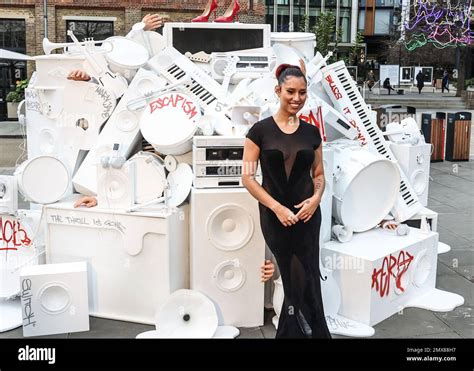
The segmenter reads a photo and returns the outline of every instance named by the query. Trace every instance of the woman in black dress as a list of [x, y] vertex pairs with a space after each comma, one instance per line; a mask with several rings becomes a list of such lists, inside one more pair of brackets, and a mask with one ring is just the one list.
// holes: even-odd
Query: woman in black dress
[[[321, 139], [318, 128], [298, 119], [296, 115], [304, 105], [307, 95], [307, 80], [298, 66], [280, 65], [276, 73], [278, 83], [275, 90], [280, 99], [280, 107], [276, 114], [258, 122], [249, 130], [244, 149], [244, 159], [243, 184], [259, 202], [261, 228], [266, 242], [275, 257], [281, 273], [285, 295], [278, 326], [276, 338], [330, 338], [324, 315], [321, 293], [319, 266], [319, 239], [321, 223], [321, 212], [319, 206], [324, 189], [324, 177]], [[253, 178], [259, 160], [263, 178], [262, 186]]]

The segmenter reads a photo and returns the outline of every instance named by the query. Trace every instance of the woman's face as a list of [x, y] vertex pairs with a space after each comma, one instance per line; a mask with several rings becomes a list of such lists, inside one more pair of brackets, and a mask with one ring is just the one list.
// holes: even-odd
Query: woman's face
[[305, 103], [307, 96], [307, 86], [304, 77], [288, 76], [283, 83], [275, 88], [276, 93], [280, 99], [280, 108], [292, 115], [294, 115], [301, 110]]

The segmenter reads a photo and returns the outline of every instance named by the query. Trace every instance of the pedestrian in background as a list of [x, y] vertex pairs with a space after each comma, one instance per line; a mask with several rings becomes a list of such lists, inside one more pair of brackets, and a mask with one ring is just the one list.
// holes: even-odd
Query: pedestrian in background
[[444, 93], [445, 88], [449, 94], [449, 74], [447, 70], [445, 70], [443, 75], [442, 82], [442, 93]]
[[419, 93], [420, 95], [422, 90], [422, 89], [424, 86], [424, 76], [422, 72], [421, 73], [421, 69], [418, 74], [416, 76], [417, 85]]
[[367, 75], [367, 85], [369, 89], [369, 92], [372, 92], [372, 87], [374, 86], [375, 82], [375, 76], [373, 70], [370, 70], [368, 74]]
[[392, 90], [395, 91], [395, 89], [391, 86], [390, 79], [388, 77], [384, 80], [383, 85], [383, 87], [388, 90], [388, 94], [390, 95]]

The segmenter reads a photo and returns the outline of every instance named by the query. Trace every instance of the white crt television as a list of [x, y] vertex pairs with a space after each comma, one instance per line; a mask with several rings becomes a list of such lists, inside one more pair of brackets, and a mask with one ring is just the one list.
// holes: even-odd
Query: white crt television
[[172, 46], [183, 54], [189, 52], [193, 54], [198, 52], [203, 51], [209, 54], [212, 52], [225, 52], [250, 49], [267, 48], [271, 47], [270, 36], [271, 26], [267, 24], [227, 23], [175, 23], [171, 22], [164, 25], [163, 34], [166, 40], [168, 46]]

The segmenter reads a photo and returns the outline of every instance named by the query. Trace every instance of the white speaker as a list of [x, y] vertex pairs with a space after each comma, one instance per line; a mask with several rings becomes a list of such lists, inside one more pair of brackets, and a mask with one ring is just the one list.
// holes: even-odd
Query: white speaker
[[341, 303], [339, 314], [350, 319], [372, 326], [407, 307], [417, 307], [435, 311], [450, 311], [465, 301], [461, 296], [444, 291], [435, 288], [436, 280], [438, 245], [438, 233], [432, 232], [425, 233], [415, 228], [410, 228], [409, 235], [401, 236], [378, 228], [366, 232], [354, 234], [352, 240], [346, 243], [335, 241], [326, 242], [321, 251], [321, 261], [326, 268], [331, 270], [341, 290]]
[[23, 319], [23, 333], [24, 337], [65, 333], [85, 331], [89, 330], [88, 292], [87, 283], [87, 264], [83, 262], [72, 263], [30, 266], [22, 269], [20, 274], [21, 292], [21, 307]]
[[133, 162], [127, 161], [119, 168], [115, 168], [111, 166], [105, 167], [101, 164], [97, 165], [97, 172], [98, 190], [97, 194], [98, 202], [101, 208], [116, 209], [130, 209], [135, 203], [135, 165]]
[[73, 197], [66, 201], [46, 206], [44, 216], [47, 225], [46, 252], [46, 263], [58, 263], [84, 261], [88, 261], [89, 304], [91, 315], [104, 318], [155, 325], [155, 315], [160, 307], [175, 290], [189, 287], [189, 232], [188, 205], [169, 210], [152, 206], [130, 213], [119, 210], [102, 209], [100, 204], [93, 208], [74, 208], [73, 203], [78, 197]]
[[420, 143], [416, 145], [404, 144], [398, 144], [390, 142], [390, 147], [396, 157], [401, 168], [417, 195], [422, 205], [426, 207], [428, 203], [429, 176], [430, 170], [431, 144], [427, 143]]
[[42, 91], [37, 89], [27, 88], [25, 91], [25, 115], [28, 159], [31, 159], [35, 157], [44, 155], [57, 157], [66, 164], [71, 171], [75, 168], [79, 153], [80, 143], [80, 139], [76, 128], [72, 126], [64, 126], [61, 121], [63, 104], [63, 89], [47, 90]]
[[250, 195], [246, 189], [193, 189], [191, 195], [191, 234], [190, 259], [191, 289], [202, 292], [215, 302], [219, 317], [219, 324], [231, 325], [239, 327], [252, 327], [262, 325], [264, 320], [264, 285], [261, 281], [260, 268], [265, 258], [265, 244], [260, 227], [258, 205], [256, 200]]
[[89, 152], [73, 178], [73, 183], [77, 191], [86, 195], [93, 195], [97, 194], [97, 174], [96, 165], [100, 162], [100, 158], [106, 155], [110, 155], [112, 151], [112, 146], [115, 142], [120, 144], [121, 152], [123, 156], [128, 157], [141, 138], [139, 127], [140, 116], [145, 104], [140, 108], [134, 111], [127, 109], [127, 105], [133, 100], [143, 98], [146, 94], [163, 85], [158, 76], [154, 73], [140, 69], [135, 76], [127, 90], [99, 135], [96, 144]]
[[0, 214], [15, 214], [18, 208], [18, 200], [17, 181], [15, 176], [0, 175]]

